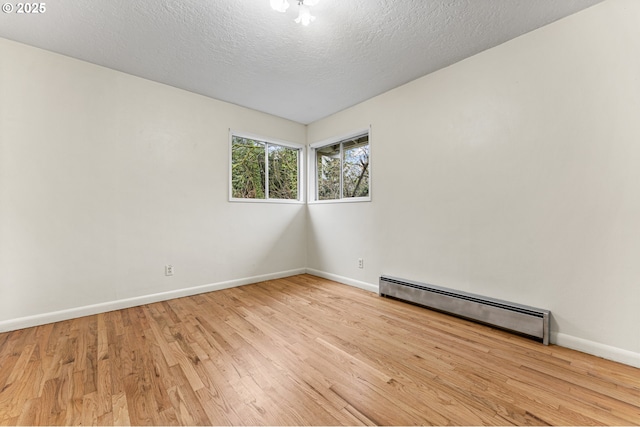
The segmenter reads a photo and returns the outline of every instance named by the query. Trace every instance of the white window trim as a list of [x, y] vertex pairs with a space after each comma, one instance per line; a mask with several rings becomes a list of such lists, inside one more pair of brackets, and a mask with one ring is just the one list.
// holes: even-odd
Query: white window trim
[[[305, 187], [304, 182], [305, 176], [304, 159], [306, 158], [304, 145], [282, 140], [266, 137], [256, 134], [229, 129], [228, 146], [228, 198], [229, 202], [253, 203], [270, 203], [293, 204], [302, 204], [306, 203], [304, 191]], [[234, 136], [255, 140], [269, 144], [277, 145], [299, 150], [298, 161], [298, 199], [278, 199], [272, 198], [260, 199], [238, 198], [233, 198], [232, 177], [232, 145]], [[268, 150], [265, 150], [266, 164], [268, 169]], [[267, 169], [265, 186], [268, 186], [268, 171]]]
[[[308, 171], [307, 180], [307, 184], [308, 204], [352, 203], [365, 202], [370, 202], [372, 193], [372, 135], [371, 126], [367, 127], [335, 137], [330, 138], [310, 144], [307, 156]], [[366, 197], [351, 197], [327, 200], [318, 200], [317, 197], [316, 154], [315, 156], [316, 149], [329, 145], [335, 144], [340, 142], [364, 134], [368, 134], [369, 154], [369, 195]], [[341, 144], [341, 158], [343, 148]], [[341, 189], [342, 187], [342, 173], [341, 175]]]

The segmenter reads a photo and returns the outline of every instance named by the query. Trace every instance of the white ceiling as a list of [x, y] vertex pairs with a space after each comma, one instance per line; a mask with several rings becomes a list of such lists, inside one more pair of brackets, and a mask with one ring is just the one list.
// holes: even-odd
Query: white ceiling
[[46, 3], [46, 13], [38, 15], [0, 14], [0, 36], [194, 92], [306, 124], [312, 122], [597, 3], [602, 0], [322, 0], [312, 10], [317, 19], [308, 27], [293, 23], [298, 7], [295, 0], [289, 0], [292, 5], [285, 15], [272, 11], [267, 0], [51, 0]]

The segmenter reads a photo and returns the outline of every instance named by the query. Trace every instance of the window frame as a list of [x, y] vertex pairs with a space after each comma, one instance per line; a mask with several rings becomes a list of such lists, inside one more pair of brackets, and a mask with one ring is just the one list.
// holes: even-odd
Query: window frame
[[[370, 202], [372, 199], [372, 137], [371, 126], [368, 127], [310, 144], [307, 155], [308, 171], [308, 188], [307, 192], [308, 196], [308, 204]], [[364, 135], [368, 135], [369, 157], [369, 163], [368, 167], [369, 177], [369, 191], [368, 196], [362, 197], [342, 197], [343, 187], [343, 174], [344, 150], [343, 143], [351, 139]], [[322, 200], [318, 199], [317, 164], [317, 157], [316, 153], [318, 149], [331, 145], [335, 145], [340, 143], [340, 158], [341, 164], [340, 189], [341, 197], [336, 199]]]
[[[305, 150], [305, 145], [282, 140], [266, 137], [252, 133], [237, 131], [229, 129], [228, 158], [228, 198], [229, 202], [268, 203], [305, 204], [304, 184], [305, 170], [304, 168]], [[265, 176], [265, 199], [249, 198], [239, 198], [233, 197], [233, 137], [249, 139], [265, 144], [265, 163], [266, 167]], [[298, 199], [280, 199], [268, 197], [269, 189], [269, 146], [278, 146], [296, 150], [298, 151], [298, 157], [297, 161], [298, 167], [297, 191], [298, 195]]]

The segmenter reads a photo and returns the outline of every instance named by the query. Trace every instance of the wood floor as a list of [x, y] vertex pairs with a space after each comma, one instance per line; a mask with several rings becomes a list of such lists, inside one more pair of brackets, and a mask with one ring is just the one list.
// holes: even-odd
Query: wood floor
[[555, 346], [546, 346], [523, 338], [308, 275], [303, 275], [0, 334], [0, 424], [9, 425], [340, 425], [409, 425], [413, 424], [496, 425], [640, 425], [640, 370]]

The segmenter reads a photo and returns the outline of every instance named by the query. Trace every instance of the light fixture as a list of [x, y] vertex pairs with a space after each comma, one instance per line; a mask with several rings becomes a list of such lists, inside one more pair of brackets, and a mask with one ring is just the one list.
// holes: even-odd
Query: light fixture
[[288, 9], [290, 5], [288, 1], [286, 0], [270, 0], [270, 2], [271, 8], [279, 12], [284, 13]]
[[301, 4], [299, 8], [299, 16], [295, 20], [296, 23], [300, 23], [304, 26], [308, 26], [309, 24], [315, 20], [315, 16], [312, 16], [311, 13], [309, 6], [307, 6], [303, 4]]
[[[299, 8], [299, 15], [294, 21], [303, 25], [307, 26], [315, 20], [315, 16], [311, 15], [310, 6], [314, 6], [318, 4], [319, 0], [297, 0]], [[289, 5], [288, 0], [270, 0], [271, 8], [279, 12], [284, 13], [288, 9]]]

